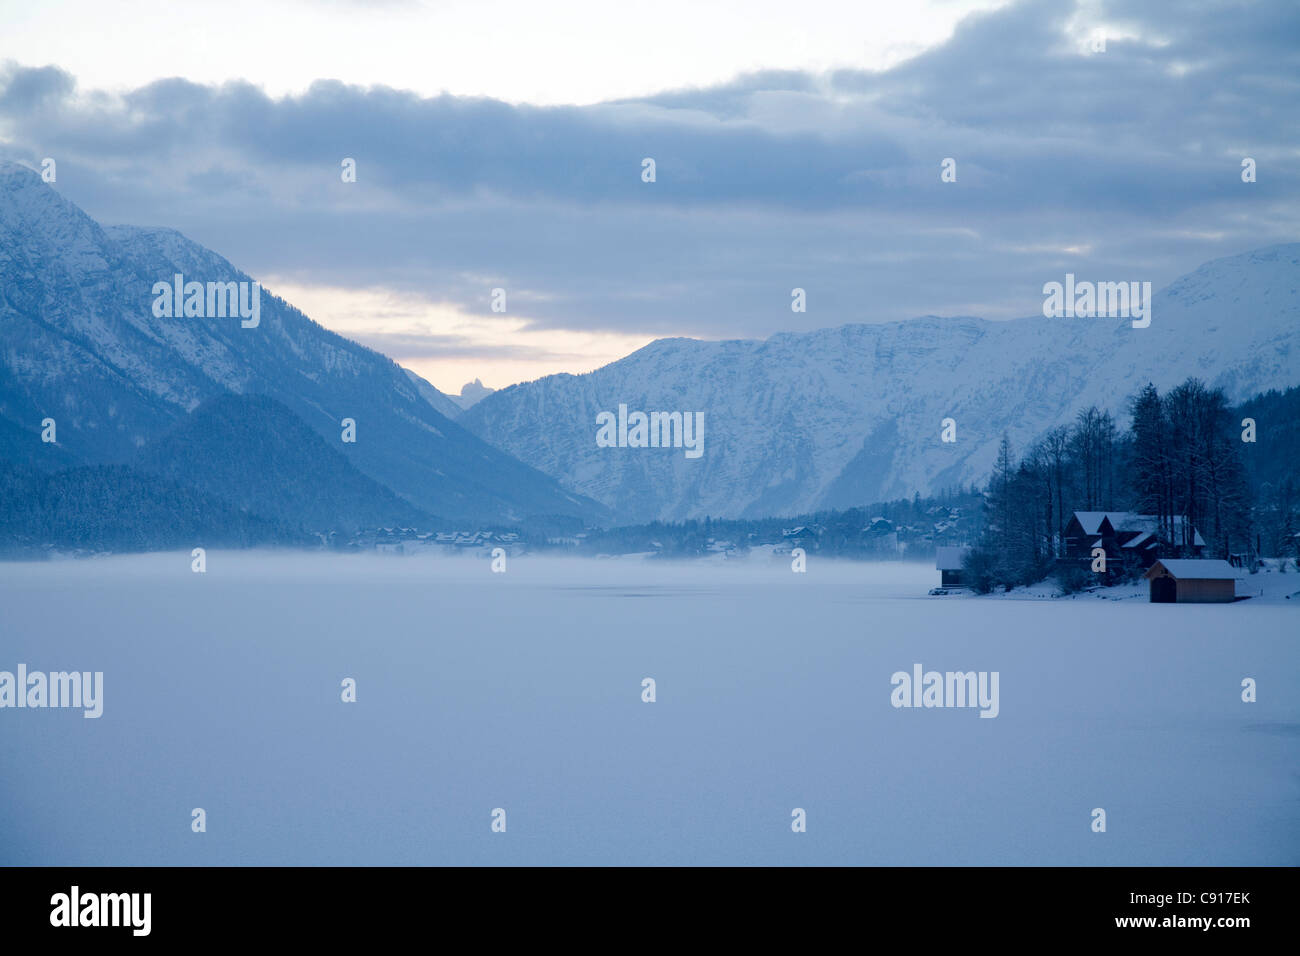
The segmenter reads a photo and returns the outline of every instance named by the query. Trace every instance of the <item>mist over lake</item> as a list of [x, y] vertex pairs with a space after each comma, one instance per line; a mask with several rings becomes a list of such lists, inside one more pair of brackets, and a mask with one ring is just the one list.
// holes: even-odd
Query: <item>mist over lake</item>
[[[52, 865], [411, 864], [811, 864], [1294, 865], [1299, 863], [1300, 657], [1295, 652], [1297, 609], [1281, 595], [1300, 577], [1259, 575], [1264, 596], [1218, 606], [1151, 605], [1136, 590], [1121, 598], [926, 598], [937, 572], [925, 564], [810, 561], [804, 575], [768, 555], [724, 563], [511, 557], [505, 574], [474, 558], [209, 551], [206, 574], [192, 574], [187, 552], [0, 566], [0, 670], [103, 672], [101, 718], [64, 708], [0, 711], [0, 864]], [[924, 670], [1000, 673], [997, 718], [970, 707], [893, 707], [891, 674]], [[1242, 703], [1242, 678], [1258, 681], [1258, 702]], [[1091, 831], [1093, 808], [1106, 809], [1107, 832]], [[793, 810], [805, 810], [807, 833], [791, 832]], [[205, 810], [206, 832], [191, 831], [193, 809]], [[492, 812], [505, 810], [507, 832], [492, 832]], [[355, 680], [355, 704], [341, 700], [344, 679]], [[654, 679], [655, 701], [643, 701], [643, 679]]]

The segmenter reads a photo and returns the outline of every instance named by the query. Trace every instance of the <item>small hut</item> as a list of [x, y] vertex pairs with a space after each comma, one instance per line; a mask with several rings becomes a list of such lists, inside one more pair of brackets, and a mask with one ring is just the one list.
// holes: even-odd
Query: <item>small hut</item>
[[962, 587], [969, 586], [965, 576], [964, 565], [964, 559], [971, 549], [965, 546], [937, 546], [936, 551], [936, 569], [941, 572], [941, 578], [940, 587]]
[[1190, 559], [1157, 559], [1144, 576], [1150, 587], [1150, 603], [1228, 603], [1235, 601], [1235, 581], [1238, 572], [1225, 560]]

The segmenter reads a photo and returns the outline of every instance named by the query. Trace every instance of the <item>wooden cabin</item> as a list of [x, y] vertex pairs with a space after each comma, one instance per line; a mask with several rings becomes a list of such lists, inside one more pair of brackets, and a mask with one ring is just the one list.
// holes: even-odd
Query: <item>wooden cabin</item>
[[1190, 551], [1191, 557], [1199, 557], [1204, 551], [1205, 541], [1195, 529], [1189, 527], [1190, 544], [1184, 544], [1183, 520], [1178, 516], [1173, 520], [1174, 542], [1162, 541], [1159, 535], [1159, 522], [1157, 516], [1126, 512], [1081, 512], [1075, 511], [1065, 529], [1063, 548], [1064, 557], [1081, 562], [1091, 561], [1093, 549], [1100, 547], [1105, 553], [1108, 567], [1117, 570], [1125, 568], [1144, 569], [1151, 567], [1157, 558]]
[[940, 587], [965, 587], [970, 585], [965, 576], [964, 559], [971, 549], [965, 546], [938, 546], [936, 550], [936, 569], [940, 571], [941, 577]]
[[1237, 572], [1226, 560], [1182, 559], [1157, 559], [1144, 576], [1149, 582], [1151, 603], [1229, 603], [1235, 600], [1235, 585]]
[[796, 548], [801, 548], [808, 552], [817, 551], [819, 542], [818, 529], [810, 526], [800, 526], [790, 529], [783, 529], [782, 534], [783, 541], [774, 548], [773, 554], [786, 555], [791, 553]]

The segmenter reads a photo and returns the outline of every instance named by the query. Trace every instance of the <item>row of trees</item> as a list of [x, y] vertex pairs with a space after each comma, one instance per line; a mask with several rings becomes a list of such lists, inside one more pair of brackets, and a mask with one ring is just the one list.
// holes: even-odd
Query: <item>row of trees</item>
[[1211, 553], [1224, 558], [1233, 551], [1250, 550], [1251, 494], [1242, 457], [1242, 430], [1222, 389], [1208, 389], [1201, 381], [1191, 378], [1162, 397], [1152, 385], [1146, 386], [1132, 402], [1132, 489], [1135, 509], [1158, 516], [1162, 538], [1178, 547], [1189, 547], [1194, 529], [1201, 532]]
[[1241, 455], [1241, 434], [1225, 394], [1193, 378], [1162, 395], [1150, 384], [1131, 399], [1129, 428], [1122, 430], [1110, 413], [1094, 406], [1080, 412], [1073, 425], [1056, 427], [1033, 444], [1017, 461], [1008, 437], [1003, 437], [986, 496], [986, 523], [967, 567], [979, 588], [1036, 583], [1060, 567], [1067, 525], [1074, 511], [1136, 511], [1157, 516], [1161, 539], [1173, 547], [1190, 546], [1193, 529], [1200, 531], [1211, 551], [1220, 556], [1251, 547], [1251, 496]]

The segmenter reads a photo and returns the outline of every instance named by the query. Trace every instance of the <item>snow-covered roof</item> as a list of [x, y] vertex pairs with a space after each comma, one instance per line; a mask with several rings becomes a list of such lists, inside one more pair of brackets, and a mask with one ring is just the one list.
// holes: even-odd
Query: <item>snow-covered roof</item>
[[1091, 535], [1098, 534], [1103, 520], [1109, 518], [1111, 526], [1118, 530], [1124, 519], [1130, 516], [1130, 513], [1122, 512], [1089, 512], [1075, 511], [1074, 516], [1079, 522], [1085, 533]]
[[938, 546], [936, 550], [936, 570], [962, 570], [964, 557], [971, 549], [966, 546]]
[[1162, 567], [1176, 578], [1185, 580], [1234, 579], [1238, 577], [1238, 570], [1232, 567], [1227, 561], [1220, 559], [1159, 559], [1146, 574], [1149, 578], [1158, 567]]
[[1148, 545], [1154, 542], [1155, 536], [1153, 532], [1143, 532], [1124, 544], [1122, 548], [1140, 548]]
[[[1096, 535], [1100, 533], [1100, 527], [1103, 519], [1108, 519], [1110, 524], [1115, 531], [1142, 531], [1154, 534], [1158, 529], [1159, 520], [1157, 516], [1130, 512], [1087, 512], [1075, 511], [1074, 516], [1079, 522], [1085, 534]], [[1183, 522], [1182, 516], [1174, 516], [1172, 524], [1176, 541], [1181, 542]], [[1199, 547], [1205, 546], [1205, 542], [1200, 533], [1193, 528], [1193, 545]]]

